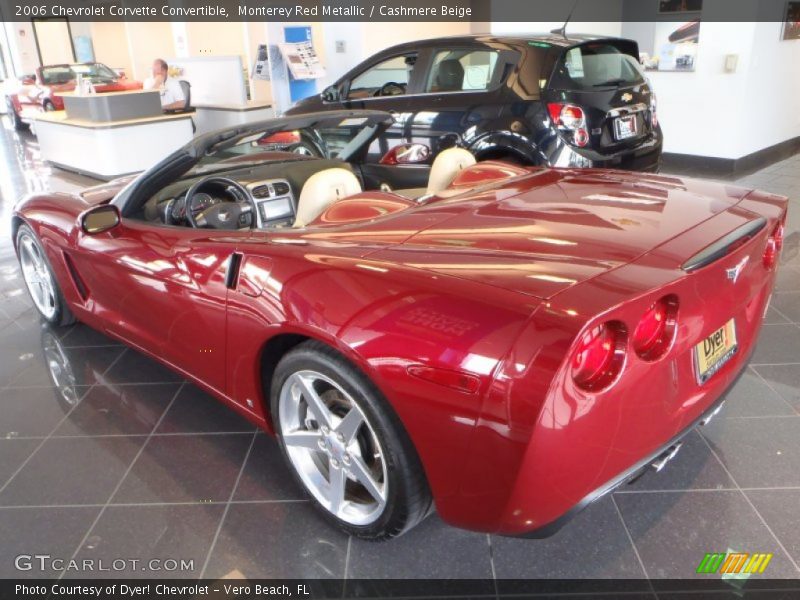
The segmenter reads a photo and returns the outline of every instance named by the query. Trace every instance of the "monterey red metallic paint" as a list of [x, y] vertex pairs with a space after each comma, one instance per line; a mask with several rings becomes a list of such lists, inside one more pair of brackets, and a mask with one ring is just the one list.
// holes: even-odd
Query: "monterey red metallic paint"
[[[119, 187], [101, 186], [78, 196], [58, 194], [28, 198], [17, 207], [15, 218], [31, 225], [42, 241], [75, 316], [165, 362], [261, 426], [272, 430], [263, 374], [280, 350], [307, 336], [330, 344], [365, 372], [390, 401], [419, 453], [441, 517], [453, 525], [515, 535], [546, 526], [670, 441], [713, 405], [742, 369], [755, 342], [774, 282], [774, 271], [765, 268], [761, 259], [769, 234], [786, 212], [786, 198], [735, 187], [679, 178], [604, 171], [533, 169], [483, 164], [461, 175], [453, 188], [419, 207], [390, 194], [363, 193], [363, 201], [379, 200], [386, 213], [375, 219], [375, 204], [360, 206], [356, 197], [326, 211], [316, 226], [294, 230], [223, 232], [156, 225], [127, 219], [106, 233], [88, 237], [78, 226], [79, 215], [93, 204], [110, 200]], [[579, 389], [569, 374], [569, 358], [583, 331], [609, 320], [621, 321], [627, 330], [627, 351], [622, 372], [610, 388], [592, 394]], [[680, 299], [674, 343], [663, 358], [645, 362], [631, 348], [631, 336], [644, 313], [661, 297], [671, 294]], [[740, 351], [704, 385], [697, 384], [691, 348], [731, 318], [735, 317]], [[731, 231], [763, 215], [768, 226], [730, 254], [690, 274], [680, 270], [685, 260]], [[437, 371], [466, 374], [478, 387], [444, 386], [418, 375]], [[225, 286], [230, 255], [243, 255], [235, 290]], [[749, 257], [735, 284], [726, 277], [726, 269], [739, 263]], [[84, 284], [85, 299], [69, 272], [65, 256]], [[501, 182], [497, 169], [509, 170]]]

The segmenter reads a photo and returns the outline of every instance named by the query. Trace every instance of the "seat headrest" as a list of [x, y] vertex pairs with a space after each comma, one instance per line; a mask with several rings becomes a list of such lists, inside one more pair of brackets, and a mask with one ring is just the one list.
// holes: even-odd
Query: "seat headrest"
[[435, 159], [431, 168], [429, 178], [426, 194], [435, 194], [447, 188], [455, 178], [461, 170], [476, 164], [476, 160], [472, 153], [467, 150], [462, 148], [455, 147], [449, 148], [439, 153]]
[[326, 209], [335, 202], [344, 198], [362, 192], [360, 182], [352, 172], [346, 169], [337, 167], [323, 170], [312, 175], [304, 184], [298, 200], [297, 213], [293, 227], [304, 227], [313, 221]]
[[438, 66], [435, 83], [438, 91], [456, 91], [462, 89], [465, 71], [458, 59], [447, 59], [441, 61]]

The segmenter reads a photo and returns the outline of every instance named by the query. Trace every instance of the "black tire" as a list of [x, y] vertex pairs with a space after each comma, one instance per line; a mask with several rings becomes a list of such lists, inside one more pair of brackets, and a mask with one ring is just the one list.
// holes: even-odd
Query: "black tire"
[[13, 104], [10, 98], [6, 98], [7, 108], [7, 113], [9, 116], [16, 131], [26, 128], [26, 124], [22, 121]]
[[[369, 379], [340, 354], [325, 344], [313, 340], [302, 343], [284, 356], [275, 369], [272, 381], [270, 399], [273, 422], [282, 453], [295, 480], [307, 494], [324, 518], [343, 531], [362, 539], [380, 541], [399, 536], [420, 523], [434, 508], [421, 462], [412, 443], [396, 414], [381, 393]], [[279, 397], [281, 388], [289, 376], [296, 372], [309, 369], [320, 373], [337, 382], [351, 397], [365, 415], [386, 456], [388, 483], [387, 501], [380, 516], [368, 525], [352, 525], [333, 514], [309, 492], [291, 462], [281, 435], [279, 413]]]
[[[21, 243], [28, 238], [37, 247], [51, 278], [54, 290], [54, 302], [55, 310], [52, 316], [47, 316], [34, 304], [43, 319], [54, 326], [66, 326], [71, 325], [76, 322], [76, 318], [70, 310], [65, 300], [57, 279], [41, 244], [38, 238], [31, 228], [26, 224], [22, 224], [18, 229], [15, 240], [15, 246], [17, 250], [18, 259], [20, 259]], [[20, 261], [20, 269], [22, 265]]]

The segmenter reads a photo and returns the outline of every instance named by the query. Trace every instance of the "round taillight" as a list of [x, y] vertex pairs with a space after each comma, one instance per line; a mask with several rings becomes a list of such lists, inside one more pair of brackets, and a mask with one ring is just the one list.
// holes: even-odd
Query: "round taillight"
[[625, 361], [626, 331], [624, 325], [616, 321], [609, 321], [593, 328], [585, 333], [581, 338], [571, 360], [571, 375], [577, 386], [586, 391], [596, 391], [606, 388], [614, 381], [621, 371]]
[[784, 236], [785, 227], [783, 221], [777, 225], [773, 234], [773, 238], [775, 239], [776, 251], [780, 252], [783, 246]]
[[778, 253], [777, 243], [774, 237], [771, 236], [767, 241], [767, 242], [763, 256], [763, 263], [766, 268], [769, 269], [773, 268], [777, 263]]
[[676, 296], [665, 296], [654, 303], [644, 314], [640, 320], [634, 332], [633, 339], [633, 346], [637, 355], [645, 361], [654, 361], [664, 356], [670, 348], [674, 339], [676, 330], [678, 302]]
[[784, 226], [783, 222], [779, 222], [768, 239], [763, 256], [763, 263], [766, 269], [771, 269], [777, 264], [779, 255], [783, 245], [784, 231]]

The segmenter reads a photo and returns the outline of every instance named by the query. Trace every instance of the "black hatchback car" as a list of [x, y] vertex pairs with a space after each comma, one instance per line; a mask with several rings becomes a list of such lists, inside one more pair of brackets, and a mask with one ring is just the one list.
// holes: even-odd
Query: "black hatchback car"
[[525, 37], [490, 36], [486, 35], [450, 37], [403, 44], [389, 48], [359, 64], [321, 94], [299, 101], [287, 114], [346, 109], [374, 109], [393, 113], [397, 123], [371, 146], [367, 162], [375, 164], [374, 178], [394, 186], [391, 168], [380, 174], [379, 165], [427, 163], [441, 150], [455, 145], [469, 149], [478, 160], [503, 159], [523, 164], [574, 167], [606, 167], [636, 170], [658, 170], [663, 138], [657, 119], [655, 96], [638, 61], [638, 43], [629, 39], [550, 34]]

